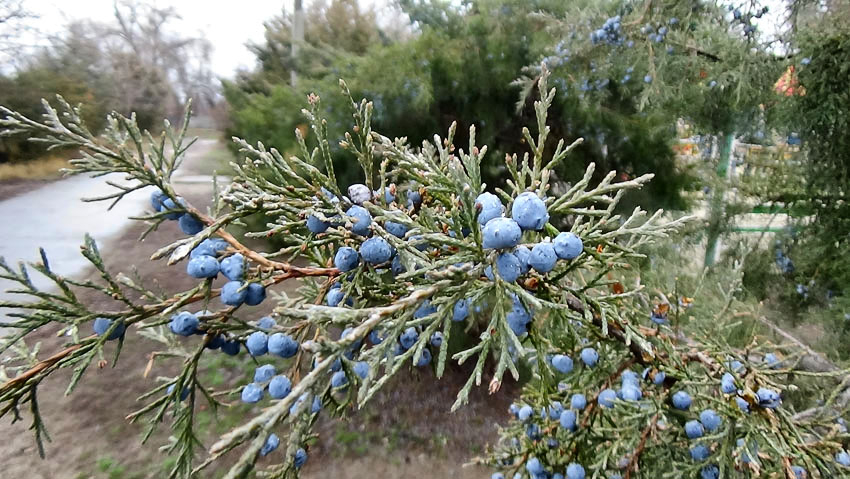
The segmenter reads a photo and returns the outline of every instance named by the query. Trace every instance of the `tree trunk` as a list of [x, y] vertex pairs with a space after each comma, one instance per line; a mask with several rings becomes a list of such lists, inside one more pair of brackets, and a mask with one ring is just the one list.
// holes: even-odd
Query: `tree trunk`
[[291, 85], [294, 89], [297, 83], [297, 71], [299, 47], [304, 38], [304, 17], [302, 0], [294, 0], [293, 32], [292, 35], [292, 49], [293, 67], [291, 71]]

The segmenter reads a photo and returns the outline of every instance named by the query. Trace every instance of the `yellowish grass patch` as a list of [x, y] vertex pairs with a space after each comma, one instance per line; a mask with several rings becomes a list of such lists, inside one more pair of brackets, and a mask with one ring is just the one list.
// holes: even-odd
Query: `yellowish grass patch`
[[69, 167], [70, 163], [66, 157], [58, 156], [50, 156], [28, 161], [0, 164], [0, 181], [10, 180], [31, 179], [47, 179], [58, 178], [61, 174], [60, 169]]

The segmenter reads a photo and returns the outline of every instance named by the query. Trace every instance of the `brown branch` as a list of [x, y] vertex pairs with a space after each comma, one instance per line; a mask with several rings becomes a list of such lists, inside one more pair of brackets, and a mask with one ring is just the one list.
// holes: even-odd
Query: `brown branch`
[[[41, 361], [28, 370], [15, 377], [10, 379], [0, 387], [0, 391], [4, 391], [26, 381], [65, 358], [81, 347], [81, 342], [68, 347]], [[173, 297], [156, 305], [149, 305], [142, 308], [142, 312], [124, 322], [128, 325], [133, 324], [163, 311], [180, 301], [185, 301], [185, 304], [190, 304], [207, 298], [209, 296], [204, 292], [199, 292], [187, 298]], [[309, 276], [333, 276], [339, 273], [335, 268], [294, 268], [289, 271], [277, 275], [264, 282], [264, 286], [276, 284], [288, 279]], [[209, 298], [220, 296], [221, 288], [210, 291]], [[95, 338], [94, 334], [84, 339]], [[129, 314], [133, 311], [129, 310], [123, 314]]]
[[[42, 371], [54, 365], [81, 347], [81, 342], [70, 346], [63, 350], [58, 352], [46, 359], [41, 361], [25, 372], [15, 377], [10, 379], [0, 387], [0, 391], [5, 390], [21, 382], [25, 382]], [[94, 336], [92, 336], [84, 339], [88, 339]]]
[[643, 431], [638, 445], [635, 451], [631, 456], [626, 469], [625, 479], [630, 479], [632, 470], [636, 472], [638, 471], [638, 462], [640, 454], [642, 453], [645, 447], [648, 436], [655, 427], [658, 416], [657, 412], [650, 420], [649, 424]]

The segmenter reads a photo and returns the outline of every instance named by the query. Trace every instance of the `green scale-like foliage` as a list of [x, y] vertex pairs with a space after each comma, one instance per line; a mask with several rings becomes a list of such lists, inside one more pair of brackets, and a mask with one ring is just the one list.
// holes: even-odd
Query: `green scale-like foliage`
[[[846, 372], [832, 366], [813, 373], [803, 366], [807, 351], [780, 347], [776, 363], [766, 359], [773, 346], [740, 340], [738, 348], [725, 343], [717, 332], [732, 314], [735, 284], [731, 284], [728, 303], [714, 312], [695, 307], [693, 321], [705, 325], [690, 336], [680, 334], [680, 300], [653, 307], [634, 267], [646, 245], [675, 233], [689, 218], [670, 221], [637, 208], [623, 217], [615, 211], [625, 192], [648, 184], [651, 174], [620, 182], [613, 171], [595, 183], [593, 164], [573, 186], [559, 185], [563, 192], [555, 196], [552, 172], [581, 144], [559, 141], [549, 150], [548, 110], [556, 98], [544, 66], [536, 86], [535, 127], [520, 131], [529, 152], [504, 161], [509, 179], [499, 187], [482, 183], [481, 166], [488, 147], [477, 145], [473, 127], [466, 147], [454, 146], [455, 128], [415, 149], [403, 138], [390, 138], [372, 130], [373, 103], [354, 100], [343, 83], [343, 96], [356, 124], [339, 145], [356, 159], [369, 189], [395, 191], [397, 198], [368, 197], [361, 203], [373, 216], [368, 235], [390, 242], [406, 271], [390, 271], [390, 264], [361, 263], [346, 272], [328, 266], [343, 245], [358, 249], [365, 259], [365, 237], [351, 233], [356, 219], [346, 215], [346, 189], [338, 182], [320, 98], [311, 94], [305, 115], [317, 142], [308, 144], [298, 131], [299, 154], [288, 156], [237, 139], [242, 155], [231, 185], [216, 194], [208, 214], [181, 200], [170, 179], [191, 141], [168, 125], [158, 140], [138, 128], [133, 118], [111, 115], [105, 138], [92, 137], [76, 110], [60, 99], [61, 110], [49, 107], [43, 123], [4, 108], [3, 125], [52, 145], [73, 146], [85, 152], [69, 172], [74, 174], [120, 172], [133, 183], [100, 200], [121, 200], [128, 192], [153, 186], [176, 205], [138, 218], [160, 228], [169, 215], [189, 215], [202, 223], [200, 230], [158, 250], [151, 260], [167, 259], [163, 274], [185, 260], [206, 239], [216, 236], [226, 242], [222, 257], [243, 254], [244, 281], [274, 291], [284, 280], [304, 279], [298, 297], [276, 296], [275, 323], [257, 323], [248, 304], [219, 304], [227, 294], [215, 279], [202, 279], [190, 290], [166, 294], [151, 292], [140, 279], [109, 273], [92, 239], [87, 239], [82, 252], [101, 274], [101, 281], [76, 281], [53, 274], [45, 254], [40, 262], [15, 268], [1, 262], [2, 278], [16, 282], [23, 300], [0, 303], [15, 310], [6, 326], [20, 331], [2, 344], [11, 356], [6, 381], [0, 388], [0, 413], [17, 419], [20, 408], [29, 406], [38, 443], [47, 437], [36, 398], [40, 382], [63, 367], [73, 369], [70, 393], [93, 360], [110, 350], [110, 335], [120, 336], [116, 353], [138, 333], [161, 344], [156, 360], [179, 363], [181, 371], [138, 399], [144, 404], [128, 418], [150, 422], [149, 432], [168, 419], [175, 437], [166, 450], [176, 459], [170, 477], [204, 477], [208, 466], [232, 450], [237, 455], [224, 478], [252, 475], [261, 449], [273, 432], [283, 439], [273, 465], [256, 473], [258, 477], [297, 477], [299, 449], [310, 449], [312, 426], [322, 411], [341, 415], [348, 404], [363, 404], [392, 377], [415, 365], [434, 368], [440, 378], [448, 361], [475, 363], [452, 408], [462, 407], [471, 391], [488, 375], [490, 391], [497, 391], [506, 373], [518, 378], [521, 366], [533, 374], [520, 400], [531, 407], [540, 434], [527, 435], [527, 424], [512, 423], [502, 431], [502, 439], [482, 461], [509, 472], [524, 471], [538, 462], [550, 473], [560, 473], [568, 463], [580, 464], [596, 478], [618, 471], [628, 477], [683, 477], [719, 470], [723, 477], [754, 474], [793, 477], [792, 467], [804, 467], [812, 477], [838, 477], [846, 472], [832, 458], [846, 446], [847, 434], [840, 420], [848, 404]], [[257, 333], [286, 333], [299, 342], [294, 359], [269, 359], [292, 380], [292, 391], [281, 400], [264, 400], [266, 405], [207, 448], [207, 457], [199, 463], [194, 413], [196, 403], [217, 406], [221, 398], [265, 388], [261, 378], [218, 387], [201, 382], [197, 366], [218, 338], [251, 346]], [[550, 216], [540, 231], [527, 230], [519, 241], [528, 247], [551, 240], [560, 230], [573, 232], [584, 243], [577, 256], [561, 261], [548, 273], [529, 272], [512, 282], [505, 279], [495, 260], [500, 252], [484, 247], [477, 196], [486, 190], [498, 195], [509, 213], [519, 194], [530, 193], [543, 200]], [[722, 416], [722, 427], [703, 438], [712, 455], [706, 463], [689, 460], [682, 424], [710, 406]], [[229, 233], [243, 218], [260, 213], [269, 219], [265, 228], [250, 235], [282, 237], [283, 247], [275, 251], [253, 251]], [[581, 390], [589, 400], [575, 433], [568, 433], [554, 420], [540, 418], [541, 410]], [[614, 400], [612, 409], [595, 406], [598, 392], [615, 384], [627, 368], [637, 370], [635, 384], [643, 390], [642, 400]], [[46, 357], [24, 344], [31, 332], [58, 326], [68, 339], [67, 347]], [[469, 301], [470, 316], [463, 319], [470, 346], [448, 356], [453, 309], [460, 299]], [[93, 289], [118, 301], [114, 309], [98, 310], [77, 300], [75, 289]], [[197, 336], [181, 339], [165, 330], [180, 331], [174, 315], [199, 308]], [[599, 363], [594, 368], [579, 366], [578, 350], [589, 345], [599, 351]], [[678, 390], [687, 390], [695, 401], [688, 412], [674, 408], [669, 397]], [[31, 270], [49, 277], [59, 289], [41, 291], [28, 280]], [[566, 375], [555, 371], [554, 354], [573, 356], [576, 367]], [[747, 466], [737, 440], [758, 444], [759, 458]], [[311, 214], [334, 223], [321, 233], [310, 233], [305, 224]], [[336, 284], [353, 304], [325, 305]], [[99, 336], [87, 334], [95, 317], [112, 320]], [[717, 386], [725, 371], [734, 374], [734, 388], [721, 394]], [[510, 318], [519, 309], [529, 312], [531, 321], [521, 329]], [[390, 220], [410, 228], [402, 238], [385, 230]], [[421, 193], [423, 203], [408, 206], [402, 199], [413, 192]], [[397, 339], [410, 330], [419, 332], [406, 347]], [[785, 399], [758, 397], [767, 387]], [[440, 330], [445, 340], [437, 347], [429, 339]], [[796, 397], [797, 381], [811, 394]], [[365, 341], [374, 332], [384, 341]], [[667, 379], [652, 384], [662, 371]]]

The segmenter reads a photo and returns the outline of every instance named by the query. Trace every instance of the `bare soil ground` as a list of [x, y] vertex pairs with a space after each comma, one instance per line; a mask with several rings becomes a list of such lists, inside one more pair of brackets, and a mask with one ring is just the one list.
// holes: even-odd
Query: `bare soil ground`
[[[346, 419], [334, 419], [324, 412], [318, 425], [319, 441], [310, 448], [310, 458], [304, 469], [304, 478], [410, 477], [426, 474], [431, 477], [488, 477], [483, 468], [460, 466], [496, 439], [496, 424], [507, 422], [506, 408], [518, 388], [507, 379], [502, 391], [490, 397], [485, 390], [488, 378], [471, 396], [469, 405], [450, 415], [449, 408], [467, 377], [465, 368], [449, 367], [445, 377], [437, 382], [430, 370], [403, 371], [362, 410], [349, 412]], [[168, 442], [168, 426], [163, 424], [146, 445], [139, 445], [145, 424], [131, 424], [123, 417], [142, 405], [135, 399], [155, 386], [157, 376], [173, 376], [179, 364], [156, 362], [149, 376], [143, 376], [149, 353], [161, 346], [130, 331], [117, 367], [91, 368], [71, 396], [63, 396], [70, 375], [61, 373], [42, 384], [39, 394], [43, 415], [53, 441], [46, 445], [47, 459], [39, 459], [29, 424], [30, 416], [23, 410], [23, 421], [10, 426], [6, 417], [0, 429], [5, 440], [0, 443], [0, 460], [3, 468], [2, 477], [35, 479], [130, 478], [164, 478], [171, 460], [157, 448]], [[140, 276], [168, 291], [178, 291], [194, 286], [194, 281], [185, 274], [182, 263], [171, 267], [147, 260], [156, 248], [179, 237], [177, 225], [169, 222], [142, 242], [136, 241], [145, 226], [135, 225], [101, 249], [111, 270], [129, 272], [134, 264]], [[201, 441], [207, 446], [231, 426], [243, 422], [251, 410], [234, 400], [234, 410], [220, 410], [221, 419], [215, 419], [202, 402], [197, 406]], [[238, 361], [221, 363], [219, 353], [213, 353], [204, 375], [227, 389], [246, 381], [253, 368], [245, 354]], [[182, 185], [180, 191], [195, 205], [205, 205], [208, 201], [207, 185]], [[64, 340], [53, 335], [53, 331], [44, 331], [37, 334], [43, 357], [61, 348]], [[86, 292], [82, 300], [108, 310], [112, 300]], [[255, 307], [242, 319], [253, 320], [268, 311]], [[201, 477], [220, 477], [222, 469], [206, 472]], [[93, 270], [83, 276], [97, 281]], [[279, 459], [280, 450], [264, 461]]]

